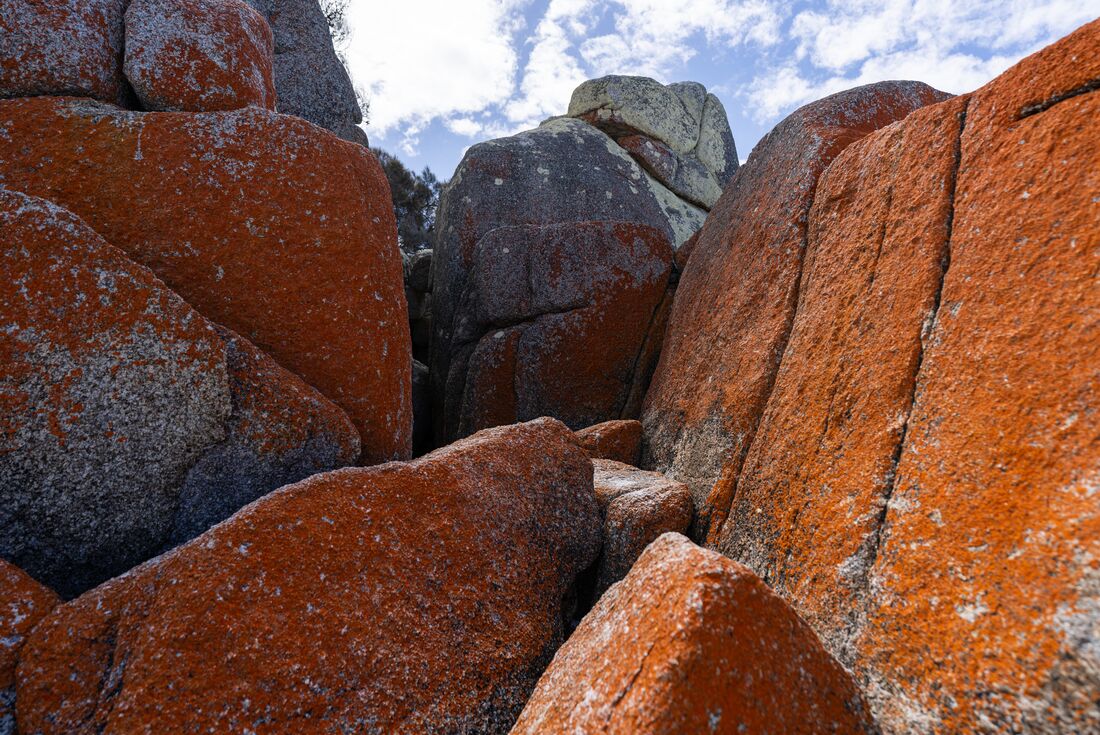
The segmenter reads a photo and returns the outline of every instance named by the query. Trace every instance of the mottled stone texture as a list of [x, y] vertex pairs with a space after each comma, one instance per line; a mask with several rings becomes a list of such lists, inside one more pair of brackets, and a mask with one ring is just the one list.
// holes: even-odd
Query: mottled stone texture
[[273, 41], [271, 31], [264, 17], [242, 0], [130, 0], [125, 16], [125, 42], [124, 71], [144, 110], [207, 111], [228, 110], [253, 105], [274, 110], [276, 102], [273, 74]]
[[669, 479], [658, 473], [645, 471], [613, 460], [595, 459], [593, 463], [594, 473], [594, 489], [604, 517], [604, 540], [596, 576], [595, 596], [599, 597], [614, 583], [624, 578], [646, 547], [666, 532], [686, 533], [691, 523], [693, 509], [689, 489], [682, 483]]
[[0, 0], [0, 97], [19, 97], [41, 95], [64, 95], [85, 96], [117, 104], [125, 97], [125, 82], [122, 71], [125, 0]]
[[640, 422], [632, 419], [603, 421], [602, 422], [577, 431], [577, 437], [582, 447], [595, 459], [608, 459], [635, 466], [639, 460], [642, 429]]
[[367, 146], [367, 136], [359, 125], [362, 121], [362, 112], [348, 73], [335, 51], [327, 22], [317, 0], [246, 0], [265, 16], [274, 34], [275, 50], [274, 70], [279, 112], [294, 115], [332, 131], [345, 140]]
[[16, 670], [20, 652], [26, 637], [41, 618], [61, 601], [56, 594], [36, 582], [20, 569], [0, 559], [0, 735], [15, 735], [15, 699]]
[[820, 178], [810, 214], [797, 317], [756, 435], [744, 462], [728, 517], [718, 536], [718, 549], [749, 566], [797, 608], [835, 651], [844, 652], [864, 601], [869, 563], [873, 563], [884, 504], [893, 487], [897, 457], [912, 404], [917, 369], [938, 303], [948, 252], [960, 128], [967, 100], [958, 98], [913, 112], [903, 124], [890, 126], [847, 147]]
[[261, 495], [313, 473], [349, 464], [359, 455], [359, 438], [342, 411], [239, 337], [206, 321], [151, 273], [111, 247], [75, 216], [44, 200], [0, 189], [0, 259], [5, 277], [0, 283], [0, 427], [0, 555], [67, 596], [77, 594], [177, 543], [189, 539]]
[[450, 355], [436, 353], [437, 384], [446, 376], [439, 438], [447, 441], [484, 428], [550, 415], [577, 429], [624, 413], [636, 379], [644, 370], [639, 364], [650, 325], [666, 290], [671, 269], [671, 248], [663, 231], [640, 225], [610, 222], [579, 222], [540, 226], [499, 227], [482, 236], [470, 256], [464, 287], [450, 316], [453, 327]]
[[853, 89], [807, 105], [784, 120], [759, 143], [709, 215], [681, 279], [659, 363], [640, 415], [644, 427], [643, 466], [667, 472], [691, 486], [696, 507], [695, 537], [703, 539], [719, 528], [729, 508], [734, 486], [772, 386], [797, 305], [808, 214], [818, 176], [839, 152], [853, 141], [947, 95], [917, 82], [886, 82]]
[[1005, 72], [971, 97], [962, 134], [948, 270], [917, 378], [916, 394], [870, 580], [873, 605], [856, 651], [886, 728], [894, 732], [1100, 732], [1100, 440], [1100, 279], [1096, 276], [1100, 244], [1100, 22], [1094, 22]]
[[679, 534], [666, 534], [649, 546], [625, 580], [612, 588], [585, 618], [543, 675], [512, 732], [518, 735], [637, 733], [676, 735], [684, 733], [741, 733], [781, 734], [872, 733], [876, 731], [851, 676], [826, 652], [810, 628], [746, 567], [698, 547]]
[[48, 98], [0, 101], [0, 184], [54, 201], [76, 213], [108, 241], [148, 267], [205, 316], [241, 334], [345, 409], [360, 432], [365, 463], [408, 457], [411, 452], [411, 353], [395, 223], [388, 183], [370, 151], [345, 142], [301, 120], [255, 108], [215, 113], [132, 113], [89, 101]]
[[274, 492], [193, 541], [57, 609], [37, 627], [24, 646], [18, 684], [20, 730], [29, 733], [87, 733], [176, 732], [182, 722], [195, 731], [287, 733], [352, 731], [372, 733], [507, 732], [563, 637], [564, 604], [577, 573], [595, 560], [599, 546], [599, 514], [592, 488], [592, 465], [564, 424], [546, 419], [484, 432], [418, 460], [322, 474]]

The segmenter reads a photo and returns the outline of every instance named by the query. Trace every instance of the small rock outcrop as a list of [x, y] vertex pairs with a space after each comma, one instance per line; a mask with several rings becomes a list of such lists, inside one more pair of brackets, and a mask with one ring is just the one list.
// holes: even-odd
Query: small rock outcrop
[[565, 605], [577, 574], [596, 560], [600, 530], [590, 462], [564, 424], [546, 419], [487, 431], [414, 461], [324, 473], [272, 493], [189, 543], [58, 608], [37, 626], [22, 650], [18, 685], [20, 730], [37, 733], [176, 731], [184, 721], [193, 730], [296, 732], [353, 729], [385, 733], [454, 732], [507, 733], [563, 637]]
[[638, 465], [641, 447], [642, 429], [640, 422], [632, 419], [607, 421], [587, 427], [576, 432], [577, 437], [581, 445], [593, 459], [607, 459], [631, 465]]
[[693, 510], [690, 492], [687, 486], [657, 473], [645, 471], [613, 460], [597, 459], [593, 461], [594, 475], [594, 489], [604, 517], [604, 541], [597, 572], [595, 594], [597, 598], [616, 582], [624, 578], [646, 547], [665, 532], [686, 533], [691, 523]]
[[130, 0], [125, 15], [125, 49], [123, 70], [143, 109], [166, 111], [214, 111], [235, 109], [251, 105], [274, 110], [276, 102], [273, 74], [273, 42], [271, 30], [263, 17], [243, 0]]
[[626, 76], [608, 76], [587, 81], [575, 90], [569, 104], [568, 115], [582, 119], [606, 132], [652, 176], [679, 197], [707, 210], [717, 202], [725, 186], [738, 168], [736, 148], [723, 105], [699, 83], [691, 82], [663, 85], [650, 78]]
[[47, 0], [0, 0], [0, 98], [57, 95], [82, 96], [116, 104], [123, 102], [127, 95], [122, 66], [125, 0], [80, 0], [76, 2], [54, 2]]
[[480, 429], [550, 415], [575, 428], [633, 412], [627, 403], [643, 391], [636, 383], [646, 371], [638, 366], [654, 359], [645, 349], [654, 316], [663, 301], [671, 271], [671, 250], [666, 233], [652, 227], [616, 222], [581, 222], [547, 225], [505, 226], [494, 228], [481, 237], [465, 262], [461, 295], [446, 315], [440, 313], [435, 318], [451, 322], [449, 355], [433, 343], [434, 379], [444, 395], [436, 433], [445, 439], [468, 435]]
[[334, 49], [329, 27], [318, 0], [246, 0], [266, 18], [273, 32], [275, 57], [274, 70], [279, 112], [297, 116], [331, 131], [345, 140], [367, 146], [369, 140], [361, 127], [362, 113], [356, 93], [344, 64]]
[[204, 319], [146, 269], [127, 259], [72, 214], [44, 200], [0, 189], [0, 349], [0, 406], [5, 428], [0, 438], [0, 555], [70, 598], [203, 531], [247, 503], [288, 482], [354, 462], [359, 454], [359, 435], [342, 411], [244, 340]]
[[204, 316], [244, 336], [344, 409], [360, 431], [365, 463], [407, 458], [411, 452], [411, 352], [394, 215], [387, 182], [374, 155], [299, 119], [254, 107], [215, 113], [136, 113], [85, 100], [40, 97], [0, 101], [0, 185], [52, 201], [76, 214], [114, 246], [146, 266]]
[[15, 735], [16, 671], [20, 652], [26, 637], [42, 617], [51, 611], [60, 601], [57, 595], [31, 578], [20, 569], [0, 559], [0, 735]]
[[827, 653], [810, 628], [746, 567], [696, 546], [679, 534], [665, 534], [648, 547], [624, 581], [611, 588], [562, 647], [541, 679], [512, 732], [516, 735], [548, 735], [560, 733], [650, 733], [654, 735], [689, 733], [873, 733], [877, 732], [852, 677]]
[[916, 82], [885, 82], [842, 92], [805, 106], [786, 118], [754, 148], [746, 165], [738, 170], [702, 229], [679, 284], [661, 356], [640, 416], [645, 430], [642, 466], [666, 472], [692, 486], [697, 516], [693, 534], [701, 540], [720, 527], [729, 509], [733, 486], [765, 406], [789, 334], [796, 307], [806, 239], [806, 222], [818, 176], [841, 150], [854, 141], [948, 95]]

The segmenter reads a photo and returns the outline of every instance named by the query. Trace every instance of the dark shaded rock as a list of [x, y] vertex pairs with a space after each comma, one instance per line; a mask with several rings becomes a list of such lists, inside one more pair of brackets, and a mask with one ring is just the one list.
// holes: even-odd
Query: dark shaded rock
[[414, 456], [421, 456], [432, 448], [433, 443], [432, 434], [432, 417], [431, 388], [428, 367], [422, 363], [414, 359], [412, 365], [413, 424], [413, 450]]
[[565, 609], [577, 573], [595, 560], [599, 546], [599, 514], [592, 488], [591, 463], [564, 425], [544, 420], [487, 431], [409, 463], [393, 463], [321, 474], [270, 494], [193, 541], [56, 609], [36, 627], [23, 649], [18, 686], [22, 730], [39, 734], [177, 732], [182, 722], [195, 731], [241, 732], [253, 728], [273, 733], [360, 731], [382, 733], [469, 732], [506, 734], [563, 638]]
[[0, 413], [4, 417], [0, 445], [0, 555], [67, 596], [74, 595], [209, 527], [248, 502], [290, 481], [353, 462], [359, 453], [358, 435], [342, 411], [243, 339], [208, 322], [144, 268], [130, 261], [72, 214], [44, 200], [0, 189], [0, 251], [5, 277], [0, 283]]

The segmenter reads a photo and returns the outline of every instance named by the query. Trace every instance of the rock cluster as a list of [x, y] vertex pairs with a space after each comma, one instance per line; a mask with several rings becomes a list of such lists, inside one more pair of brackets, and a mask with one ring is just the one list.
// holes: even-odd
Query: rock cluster
[[701, 85], [609, 76], [578, 87], [565, 117], [471, 149], [442, 195], [434, 251], [402, 256], [387, 182], [371, 151], [313, 124], [356, 138], [347, 84], [313, 0], [0, 1], [0, 631], [0, 735], [164, 732], [363, 733], [1100, 733], [1099, 580], [1100, 318], [1097, 260], [1100, 225], [1100, 20], [1085, 26], [971, 93], [954, 98], [917, 82], [878, 82], [810, 103], [777, 125], [739, 169], [724, 109]]

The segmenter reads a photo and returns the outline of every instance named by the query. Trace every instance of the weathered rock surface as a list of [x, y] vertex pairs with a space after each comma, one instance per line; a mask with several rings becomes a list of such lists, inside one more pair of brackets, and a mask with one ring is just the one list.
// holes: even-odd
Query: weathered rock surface
[[252, 105], [274, 110], [276, 101], [273, 74], [273, 35], [264, 17], [242, 0], [130, 0], [125, 15], [125, 39], [124, 72], [144, 110], [208, 111], [229, 110]]
[[646, 547], [666, 532], [686, 533], [691, 523], [693, 510], [690, 492], [687, 486], [657, 473], [645, 471], [614, 460], [594, 459], [593, 463], [594, 473], [593, 483], [596, 496], [604, 516], [604, 542], [597, 572], [596, 597], [602, 595], [611, 585], [625, 577]]
[[718, 201], [724, 187], [736, 171], [739, 164], [733, 138], [722, 103], [700, 84], [692, 82], [663, 85], [646, 77], [608, 76], [585, 82], [574, 91], [568, 110], [570, 116], [585, 120], [610, 135], [655, 178], [677, 196], [708, 210]]
[[593, 459], [608, 459], [631, 465], [636, 465], [640, 456], [642, 428], [639, 421], [631, 420], [611, 420], [587, 427], [576, 432], [577, 437], [581, 445]]
[[395, 463], [318, 475], [268, 495], [195, 540], [57, 609], [34, 630], [23, 650], [18, 687], [21, 731], [39, 733], [175, 731], [183, 721], [192, 729], [289, 733], [302, 731], [425, 732], [507, 732], [563, 636], [563, 605], [577, 573], [595, 560], [599, 545], [599, 515], [591, 484], [591, 464], [565, 426], [547, 419], [481, 433], [409, 464]]
[[60, 601], [56, 594], [36, 582], [17, 567], [0, 560], [0, 735], [15, 735], [15, 700], [16, 666], [25, 638], [42, 617], [55, 607]]
[[436, 421], [446, 439], [464, 436], [480, 429], [550, 415], [577, 429], [623, 414], [640, 371], [639, 361], [653, 317], [663, 298], [671, 270], [671, 252], [666, 233], [652, 227], [615, 222], [580, 222], [540, 226], [496, 227], [481, 238], [469, 255], [464, 286], [449, 318], [453, 326], [451, 354], [435, 353], [436, 385], [446, 378], [442, 415]]
[[665, 472], [691, 485], [696, 508], [695, 536], [702, 539], [720, 527], [730, 506], [733, 489], [772, 386], [795, 314], [806, 234], [806, 221], [818, 175], [851, 142], [947, 95], [917, 82], [885, 82], [840, 93], [801, 108], [782, 122], [758, 144], [710, 214], [680, 281], [661, 357], [643, 408], [643, 466]]
[[118, 104], [126, 94], [122, 69], [124, 0], [0, 0], [0, 97], [20, 97], [40, 95], [62, 95], [85, 96]]
[[365, 133], [358, 125], [362, 122], [362, 112], [348, 72], [335, 51], [327, 22], [317, 0], [246, 0], [265, 16], [274, 34], [275, 50], [274, 70], [279, 112], [300, 117], [333, 132], [343, 139], [366, 146], [369, 142]]
[[0, 440], [0, 555], [65, 595], [75, 595], [177, 543], [191, 538], [252, 500], [290, 481], [353, 462], [359, 454], [359, 436], [341, 410], [239, 337], [206, 321], [151, 273], [111, 247], [74, 215], [44, 200], [0, 189], [0, 259], [5, 277], [0, 283], [0, 405], [4, 428]]
[[848, 673], [825, 651], [811, 629], [748, 569], [713, 552], [698, 548], [679, 534], [666, 534], [648, 547], [625, 580], [613, 587], [587, 616], [554, 658], [516, 724], [513, 734], [598, 733], [869, 733], [876, 732], [855, 684]]
[[718, 550], [750, 567], [793, 604], [832, 649], [850, 664], [847, 646], [864, 600], [869, 565], [874, 558], [883, 508], [893, 487], [897, 458], [912, 403], [917, 370], [939, 298], [948, 251], [960, 127], [967, 99], [958, 98], [913, 112], [901, 125], [890, 126], [848, 146], [819, 179], [809, 220], [797, 316], [757, 433], [743, 465], [729, 516], [718, 537]]
[[947, 274], [916, 381], [916, 393], [871, 575], [872, 609], [857, 651], [885, 727], [893, 732], [966, 731], [1051, 733], [1100, 732], [1100, 504], [1100, 423], [1096, 419], [1100, 382], [1100, 282], [1097, 278], [1097, 234], [1100, 230], [1100, 93], [1100, 22], [1095, 22], [1022, 62], [971, 95], [963, 128]]
[[374, 156], [300, 120], [255, 108], [215, 113], [129, 113], [95, 102], [50, 98], [0, 101], [0, 185], [49, 199], [73, 211], [111, 243], [151, 269], [202, 314], [238, 332], [344, 408], [362, 435], [365, 463], [408, 457], [411, 451], [410, 345], [395, 224], [387, 183]]

